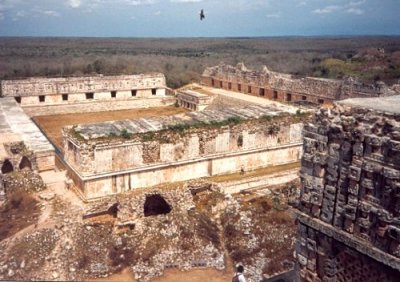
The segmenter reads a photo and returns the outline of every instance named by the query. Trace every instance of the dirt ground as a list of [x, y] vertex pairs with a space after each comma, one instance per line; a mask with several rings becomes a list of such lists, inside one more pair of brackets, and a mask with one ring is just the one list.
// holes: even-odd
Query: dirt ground
[[[189, 281], [194, 282], [201, 282], [205, 281], [210, 282], [224, 282], [228, 281], [232, 278], [233, 272], [232, 274], [221, 271], [214, 269], [209, 268], [205, 269], [198, 269], [186, 271], [182, 271], [175, 269], [166, 270], [163, 275], [152, 280], [152, 282], [185, 282]], [[120, 281], [129, 282], [136, 282], [133, 273], [126, 269], [120, 273], [112, 275], [106, 278], [101, 278], [92, 281], [97, 281], [122, 282]]]
[[32, 224], [34, 224], [37, 222], [40, 212], [40, 208], [37, 201], [34, 197], [29, 194], [25, 192], [16, 192], [10, 196], [10, 201], [6, 203], [3, 207], [0, 207], [0, 241], [14, 234]]
[[129, 119], [133, 119], [146, 118], [156, 116], [167, 116], [187, 112], [187, 109], [170, 106], [168, 107], [159, 107], [148, 109], [146, 108], [103, 112], [81, 113], [39, 116], [33, 118], [34, 120], [45, 133], [50, 140], [62, 151], [62, 137], [61, 130], [64, 126], [71, 125], [83, 124], [107, 121]]

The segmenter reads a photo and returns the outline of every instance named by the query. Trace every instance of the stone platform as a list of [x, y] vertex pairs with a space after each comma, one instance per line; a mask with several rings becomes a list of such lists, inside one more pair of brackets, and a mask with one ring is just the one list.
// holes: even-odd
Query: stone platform
[[8, 155], [4, 148], [4, 143], [19, 142], [23, 142], [28, 150], [33, 152], [36, 160], [37, 168], [40, 171], [54, 169], [54, 148], [44, 135], [31, 119], [25, 114], [14, 98], [8, 97], [10, 98], [0, 98], [0, 150], [1, 158], [7, 158]]

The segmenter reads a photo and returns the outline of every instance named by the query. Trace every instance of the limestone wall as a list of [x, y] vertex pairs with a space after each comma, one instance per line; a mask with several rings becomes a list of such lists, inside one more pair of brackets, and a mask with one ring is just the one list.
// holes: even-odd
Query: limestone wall
[[[152, 166], [143, 167], [125, 172], [87, 177], [83, 177], [83, 182], [76, 171], [72, 171], [73, 178], [79, 180], [74, 184], [79, 188], [86, 199], [91, 199], [119, 193], [139, 188], [150, 187], [164, 183], [177, 182], [223, 174], [227, 174], [240, 171], [240, 169], [244, 167], [249, 170], [257, 168], [297, 162], [301, 155], [301, 144], [294, 145], [283, 148], [272, 148], [268, 150], [243, 153], [244, 154], [233, 156], [227, 156], [223, 155], [207, 158], [195, 159], [182, 162], [177, 162], [173, 164], [163, 164]], [[278, 179], [278, 181], [286, 181], [287, 175], [282, 179]]]
[[[156, 138], [153, 132], [141, 136], [144, 142], [136, 141], [126, 141], [119, 139], [99, 140], [95, 139], [83, 142], [66, 135], [64, 147], [65, 158], [71, 166], [85, 176], [116, 172], [153, 165], [164, 164], [172, 165], [179, 162], [222, 155], [240, 154], [247, 151], [262, 150], [294, 144], [300, 144], [302, 124], [280, 125], [274, 125], [266, 126], [262, 123], [257, 123], [253, 125], [238, 125], [232, 128], [226, 127], [209, 130], [205, 129], [189, 134], [181, 135], [172, 131]], [[213, 170], [232, 171], [237, 171], [241, 169], [233, 162], [219, 165]], [[252, 169], [262, 166], [262, 160], [255, 160], [245, 165]], [[278, 157], [285, 162], [286, 155], [282, 154]], [[147, 141], [148, 137], [153, 139]]]
[[131, 93], [123, 92], [138, 89], [166, 88], [165, 75], [158, 73], [153, 74], [106, 76], [101, 75], [88, 77], [42, 78], [32, 78], [17, 80], [5, 80], [1, 81], [1, 86], [2, 96], [24, 97], [44, 95], [67, 94], [76, 94], [93, 92], [97, 93], [115, 91], [120, 92], [120, 95], [128, 95]]
[[65, 158], [69, 166], [74, 179], [83, 179], [74, 183], [87, 199], [95, 198], [143, 187], [148, 187], [164, 183], [184, 181], [204, 177], [238, 172], [243, 169], [248, 171], [264, 167], [297, 162], [300, 158], [302, 150], [301, 141], [302, 124], [282, 125], [272, 133], [271, 128], [260, 123], [252, 126], [240, 124], [232, 128], [228, 127], [208, 130], [203, 129], [178, 137], [172, 137], [168, 140], [154, 136], [152, 141], [140, 142], [131, 140], [127, 141], [120, 140], [106, 143], [97, 141], [80, 142], [69, 137], [65, 139]]
[[168, 96], [164, 97], [135, 98], [131, 98], [126, 100], [94, 100], [82, 101], [74, 103], [43, 105], [27, 105], [23, 106], [24, 112], [31, 117], [45, 115], [53, 115], [77, 113], [88, 112], [94, 112], [111, 111], [132, 109], [139, 108], [157, 107], [170, 106], [174, 105], [176, 100], [175, 97]]
[[90, 103], [96, 101], [111, 101], [126, 100], [138, 98], [158, 97], [162, 97], [166, 95], [166, 88], [165, 75], [158, 73], [151, 74], [111, 76], [76, 77], [60, 78], [32, 78], [20, 80], [5, 80], [1, 81], [1, 95], [5, 97], [15, 97], [16, 101], [23, 106], [27, 106], [38, 105], [42, 106], [49, 105], [65, 105], [85, 102]]
[[[400, 100], [400, 96], [375, 99], [350, 99], [337, 104], [333, 109], [321, 109], [316, 115], [313, 123], [304, 126], [304, 153], [302, 159], [301, 178], [302, 186], [299, 207], [300, 230], [303, 234], [299, 241], [300, 246], [306, 245], [308, 252], [305, 256], [301, 251], [298, 260], [300, 265], [301, 281], [319, 281], [325, 276], [341, 278], [333, 281], [348, 281], [349, 274], [343, 274], [338, 267], [327, 272], [321, 269], [325, 263], [332, 265], [334, 262], [324, 262], [326, 258], [331, 258], [331, 245], [338, 241], [345, 245], [344, 258], [339, 258], [341, 267], [347, 268], [346, 261], [358, 264], [360, 268], [354, 267], [353, 278], [362, 282], [367, 272], [377, 279], [364, 281], [394, 281], [392, 276], [385, 276], [382, 272], [385, 267], [381, 267], [377, 274], [371, 274], [373, 267], [368, 266], [364, 272], [362, 264], [371, 258], [400, 271], [400, 199], [399, 195], [400, 181], [400, 110], [397, 105]], [[362, 259], [361, 264], [351, 260], [353, 255], [357, 258], [363, 255], [370, 257]], [[313, 229], [320, 230], [323, 234], [317, 237]], [[342, 256], [336, 251], [333, 256]], [[362, 255], [357, 254], [354, 250], [359, 251]], [[308, 276], [315, 277], [309, 280]]]
[[209, 86], [229, 90], [240, 92], [251, 95], [260, 96], [273, 100], [290, 102], [299, 101], [306, 101], [318, 104], [353, 97], [372, 97], [390, 95], [395, 95], [396, 91], [387, 87], [383, 82], [367, 85], [354, 78], [350, 78], [343, 80], [326, 79], [310, 77], [306, 77], [300, 78], [285, 74], [274, 72], [269, 70], [265, 67], [260, 71], [249, 70], [243, 64], [239, 64], [235, 67], [222, 64], [217, 66], [205, 69], [202, 76], [202, 83]]

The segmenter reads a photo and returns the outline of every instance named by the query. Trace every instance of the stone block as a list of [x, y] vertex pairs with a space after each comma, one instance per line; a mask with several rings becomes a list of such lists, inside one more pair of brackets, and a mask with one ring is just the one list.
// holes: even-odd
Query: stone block
[[321, 211], [320, 219], [325, 222], [329, 224], [332, 224], [333, 216], [332, 212], [328, 212], [325, 210], [326, 211]]
[[390, 244], [389, 249], [389, 253], [399, 258], [400, 256], [400, 242], [396, 241], [392, 241]]
[[313, 259], [308, 259], [307, 262], [307, 269], [312, 272], [309, 272], [309, 276], [313, 277], [312, 278], [312, 280], [307, 280], [310, 281], [316, 281], [314, 280], [317, 275], [318, 274], [314, 273], [316, 270], [316, 260], [315, 258]]
[[398, 141], [390, 140], [389, 142], [388, 140], [388, 145], [391, 150], [395, 151], [400, 152], [400, 142]]
[[337, 166], [333, 167], [334, 168], [328, 166], [328, 168], [326, 170], [329, 175], [334, 178], [337, 179], [339, 178], [338, 168]]
[[302, 255], [297, 253], [297, 260], [300, 266], [302, 267], [306, 267], [307, 265], [307, 259], [306, 257]]
[[371, 179], [364, 178], [361, 183], [361, 187], [363, 187], [365, 189], [373, 190], [374, 188], [374, 187], [373, 183]]
[[353, 155], [354, 155], [362, 157], [364, 153], [364, 147], [363, 143], [359, 142], [356, 142], [353, 146]]
[[306, 151], [308, 150], [304, 150], [303, 157], [302, 155], [302, 160], [303, 160], [307, 161], [311, 163], [313, 160], [314, 156], [315, 155], [309, 152]]
[[357, 196], [359, 191], [359, 185], [353, 180], [349, 182], [348, 191], [348, 193], [353, 195]]
[[321, 210], [320, 205], [313, 205], [311, 209], [311, 215], [314, 217], [319, 218]]
[[307, 247], [308, 251], [312, 252], [316, 252], [317, 248], [317, 244], [316, 241], [309, 238], [308, 240], [307, 238]]
[[344, 208], [344, 212], [343, 214], [346, 219], [354, 220], [356, 219], [356, 215], [357, 207], [350, 205], [346, 205]]
[[313, 160], [314, 163], [322, 165], [325, 165], [327, 162], [328, 155], [326, 153], [322, 153], [319, 152], [315, 153]]
[[390, 238], [398, 242], [400, 242], [400, 228], [396, 226], [390, 225], [389, 224], [387, 231]]
[[311, 195], [310, 200], [309, 202], [314, 205], [317, 206], [321, 206], [322, 204], [322, 200], [323, 198], [322, 193], [312, 192]]
[[324, 189], [324, 179], [322, 178], [317, 177], [313, 177], [312, 179], [312, 183], [313, 187], [315, 187], [316, 190], [321, 191]]
[[361, 173], [361, 169], [360, 167], [350, 166], [349, 171], [349, 177], [351, 180], [358, 181], [360, 180]]
[[312, 197], [311, 193], [303, 193], [301, 196], [301, 202], [306, 203], [310, 203], [311, 201], [311, 195]]
[[317, 177], [323, 178], [325, 174], [325, 169], [319, 164], [315, 164], [314, 167], [313, 175]]
[[372, 146], [380, 146], [378, 147], [382, 146], [382, 138], [372, 134], [370, 135], [365, 135], [365, 143], [370, 145]]
[[353, 233], [354, 231], [354, 222], [350, 219], [347, 218], [344, 220], [343, 229], [344, 230], [349, 233]]
[[334, 186], [329, 185], [325, 185], [325, 191], [328, 193], [332, 194], [336, 194], [336, 187]]
[[358, 203], [358, 197], [355, 196], [350, 194], [351, 195], [348, 195], [347, 203], [352, 206], [357, 207]]
[[329, 155], [329, 157], [327, 159], [327, 163], [328, 167], [333, 168], [337, 168], [337, 165], [339, 161], [339, 156], [333, 155]]
[[383, 170], [383, 175], [387, 178], [392, 179], [396, 179], [396, 180], [400, 179], [400, 172], [399, 170], [395, 170], [387, 167], [384, 167]]

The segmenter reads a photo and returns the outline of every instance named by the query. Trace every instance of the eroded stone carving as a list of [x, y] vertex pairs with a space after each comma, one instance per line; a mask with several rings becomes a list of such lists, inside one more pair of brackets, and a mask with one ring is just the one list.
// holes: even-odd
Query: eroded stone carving
[[[300, 231], [298, 258], [301, 281], [396, 281], [400, 274], [387, 266], [400, 270], [399, 242], [400, 238], [400, 220], [398, 191], [400, 179], [400, 153], [396, 147], [400, 140], [397, 131], [400, 126], [400, 109], [392, 103], [400, 100], [400, 96], [371, 99], [352, 99], [337, 103], [332, 109], [321, 109], [316, 113], [313, 123], [304, 125], [304, 155], [302, 159], [301, 178], [302, 186], [299, 205]], [[317, 270], [314, 266], [315, 253], [309, 247], [307, 254], [302, 249], [302, 242], [316, 238], [317, 248], [322, 253], [317, 255], [317, 264], [324, 266]], [[327, 235], [334, 241], [328, 244], [323, 243]], [[320, 131], [326, 131], [325, 136], [317, 135]], [[372, 261], [370, 257], [378, 260], [382, 265]], [[305, 260], [312, 260], [311, 266]], [[319, 230], [315, 236], [315, 227]], [[309, 229], [313, 229], [311, 237]]]

